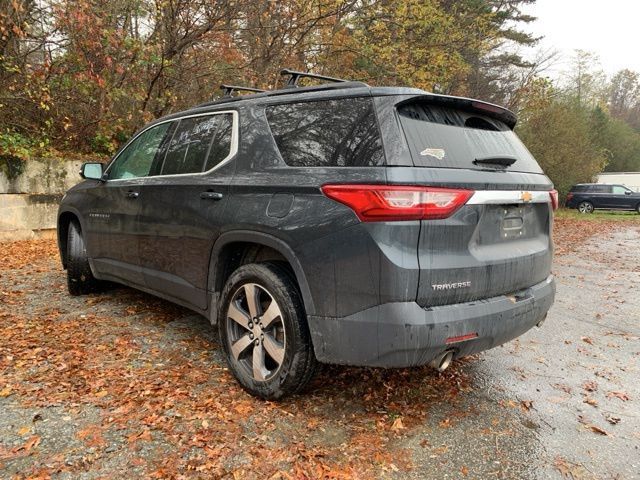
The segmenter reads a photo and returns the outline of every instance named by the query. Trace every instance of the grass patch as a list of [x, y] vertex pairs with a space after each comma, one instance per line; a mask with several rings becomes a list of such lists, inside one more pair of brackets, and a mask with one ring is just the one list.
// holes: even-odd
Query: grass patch
[[555, 212], [555, 219], [572, 219], [592, 222], [615, 221], [639, 223], [640, 225], [640, 216], [638, 213], [629, 211], [617, 211], [597, 210], [590, 214], [583, 214], [574, 209], [569, 209], [563, 208]]

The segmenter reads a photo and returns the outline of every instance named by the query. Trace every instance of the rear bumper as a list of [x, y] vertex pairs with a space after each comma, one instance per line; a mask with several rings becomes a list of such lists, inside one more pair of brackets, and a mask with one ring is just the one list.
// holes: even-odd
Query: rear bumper
[[[551, 275], [545, 281], [509, 296], [500, 296], [473, 302], [427, 308], [423, 308], [414, 302], [390, 303], [376, 306], [343, 318], [309, 316], [309, 323], [316, 356], [320, 362], [364, 366], [389, 367], [404, 367], [424, 365], [446, 350], [454, 349], [456, 358], [486, 350], [502, 344], [523, 334], [544, 319], [554, 300], [555, 294], [555, 281]], [[460, 342], [447, 344], [447, 339], [466, 335], [472, 333], [477, 334], [477, 338]]]

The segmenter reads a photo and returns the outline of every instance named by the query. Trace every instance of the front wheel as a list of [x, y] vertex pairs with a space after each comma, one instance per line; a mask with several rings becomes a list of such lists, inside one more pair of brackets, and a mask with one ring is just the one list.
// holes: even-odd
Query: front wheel
[[243, 265], [231, 275], [222, 292], [218, 322], [220, 338], [230, 369], [243, 388], [253, 395], [268, 400], [274, 400], [301, 390], [311, 380], [316, 368], [316, 361], [311, 342], [304, 309], [295, 280], [286, 268], [275, 262]]
[[592, 203], [585, 201], [581, 202], [578, 206], [578, 211], [583, 214], [588, 213], [593, 213], [594, 209], [594, 207]]
[[88, 259], [84, 241], [79, 224], [75, 221], [71, 221], [68, 226], [67, 243], [67, 256], [66, 260], [67, 266], [67, 278], [68, 290], [71, 295], [77, 296], [97, 291], [100, 283], [94, 277], [91, 270]]

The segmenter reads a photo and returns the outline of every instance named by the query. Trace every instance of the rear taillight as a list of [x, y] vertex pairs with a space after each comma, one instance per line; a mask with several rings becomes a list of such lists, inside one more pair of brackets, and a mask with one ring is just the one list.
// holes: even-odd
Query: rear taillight
[[470, 190], [428, 187], [410, 186], [360, 185], [325, 185], [321, 189], [326, 196], [350, 207], [362, 222], [440, 219], [449, 217], [463, 205], [467, 202], [474, 192]]
[[558, 194], [557, 190], [554, 189], [549, 192], [550, 197], [552, 206], [552, 208], [554, 211], [558, 209], [559, 203]]

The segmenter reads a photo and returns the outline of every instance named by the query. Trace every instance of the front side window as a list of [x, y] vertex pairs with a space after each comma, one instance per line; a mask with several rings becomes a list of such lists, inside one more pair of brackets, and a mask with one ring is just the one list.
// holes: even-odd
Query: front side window
[[218, 164], [228, 156], [231, 149], [232, 113], [226, 113], [207, 116], [201, 116], [181, 119], [179, 123], [169, 145], [164, 161], [161, 168], [160, 175], [199, 173], [209, 170]]
[[384, 154], [371, 98], [351, 98], [345, 99], [286, 104], [267, 107], [266, 112], [272, 133], [282, 157], [287, 165], [298, 167], [357, 167], [384, 165]]
[[613, 186], [613, 193], [616, 194], [624, 195], [628, 191], [630, 191], [625, 187], [615, 185], [617, 186]]
[[134, 139], [118, 156], [109, 170], [108, 174], [108, 178], [113, 180], [145, 177], [149, 175], [155, 158], [160, 148], [162, 141], [170, 126], [168, 122], [150, 128]]

